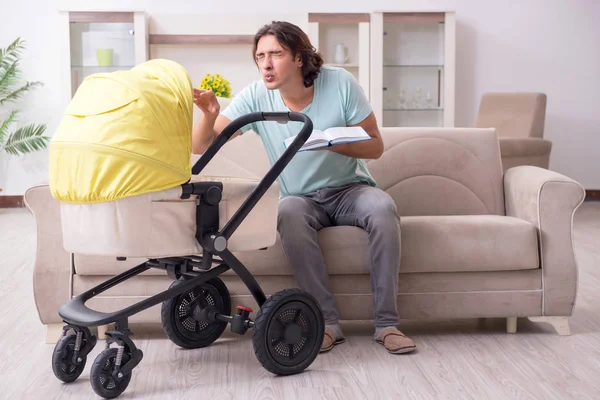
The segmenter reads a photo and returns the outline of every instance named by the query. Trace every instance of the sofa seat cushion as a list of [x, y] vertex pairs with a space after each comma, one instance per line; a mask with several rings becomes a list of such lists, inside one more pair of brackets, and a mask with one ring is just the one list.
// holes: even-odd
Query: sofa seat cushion
[[[414, 216], [401, 218], [401, 273], [422, 272], [498, 271], [535, 269], [539, 267], [537, 231], [535, 227], [526, 221], [511, 217], [487, 215], [475, 216]], [[368, 248], [368, 236], [362, 228], [348, 226], [337, 226], [323, 229], [319, 233], [318, 238], [330, 274], [362, 274], [369, 273], [370, 259]], [[270, 275], [291, 274], [278, 238], [276, 245], [266, 250], [245, 252], [236, 254], [252, 273], [259, 275]]]
[[[535, 227], [526, 221], [511, 217], [490, 215], [478, 215], [474, 216], [414, 216], [401, 218], [401, 239], [402, 243], [401, 266], [401, 273], [434, 272], [502, 271], [537, 269], [539, 265], [537, 231]], [[318, 237], [330, 275], [368, 274], [370, 267], [367, 234], [363, 229], [351, 226], [334, 226], [319, 231]], [[293, 275], [286, 259], [278, 236], [275, 245], [263, 250], [256, 250], [234, 253], [250, 271], [253, 275]], [[76, 255], [74, 259], [76, 273], [83, 275], [115, 275], [143, 260], [116, 261], [114, 258], [106, 257]], [[163, 271], [152, 269], [143, 274], [164, 274]], [[231, 270], [228, 275], [234, 274]]]
[[512, 217], [489, 215], [478, 215], [476, 216], [437, 216], [433, 217], [419, 216], [404, 218], [402, 226], [402, 256], [401, 269], [405, 272], [450, 272], [473, 271], [499, 271], [537, 269], [539, 265], [537, 230], [531, 223]]

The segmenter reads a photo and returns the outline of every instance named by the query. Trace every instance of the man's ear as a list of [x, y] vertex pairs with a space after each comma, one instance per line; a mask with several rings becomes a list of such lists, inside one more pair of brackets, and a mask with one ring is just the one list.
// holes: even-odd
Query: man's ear
[[296, 56], [296, 63], [300, 68], [303, 65], [301, 56], [298, 53]]

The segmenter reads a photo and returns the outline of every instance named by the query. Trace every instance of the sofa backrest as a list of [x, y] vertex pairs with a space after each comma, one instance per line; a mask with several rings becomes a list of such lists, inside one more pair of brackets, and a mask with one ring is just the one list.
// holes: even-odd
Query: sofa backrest
[[[380, 128], [385, 148], [383, 155], [378, 160], [368, 160], [367, 165], [378, 186], [392, 196], [401, 216], [426, 215], [476, 215], [481, 214], [504, 215], [504, 200], [502, 180], [502, 169], [498, 138], [493, 128]], [[269, 169], [266, 153], [258, 136], [251, 131], [225, 144], [201, 174], [220, 176], [225, 175], [262, 178]]]
[[[262, 179], [270, 167], [266, 152], [259, 136], [251, 130], [244, 134], [235, 138], [224, 145], [202, 171], [200, 175], [221, 176], [234, 176], [248, 178], [257, 178]], [[198, 156], [193, 156], [192, 158], [193, 162]]]
[[379, 187], [392, 196], [401, 216], [424, 215], [477, 215], [481, 214], [504, 215], [503, 174], [498, 139], [494, 129], [466, 128], [387, 128], [379, 128], [384, 141], [384, 153], [379, 159], [369, 160], [367, 164]]

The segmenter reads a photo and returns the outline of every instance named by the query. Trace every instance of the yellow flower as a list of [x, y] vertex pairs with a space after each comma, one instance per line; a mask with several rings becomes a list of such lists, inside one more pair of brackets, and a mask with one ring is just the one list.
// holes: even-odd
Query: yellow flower
[[199, 89], [212, 90], [216, 96], [228, 98], [231, 96], [231, 89], [230, 82], [221, 75], [217, 73], [215, 74], [206, 74], [201, 81], [197, 88]]

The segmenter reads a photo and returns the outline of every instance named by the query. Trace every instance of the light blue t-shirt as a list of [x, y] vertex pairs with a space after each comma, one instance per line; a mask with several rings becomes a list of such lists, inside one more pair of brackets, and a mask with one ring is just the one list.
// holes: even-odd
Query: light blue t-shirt
[[[331, 151], [322, 150], [297, 152], [278, 178], [281, 197], [310, 193], [326, 187], [337, 187], [350, 183], [362, 181], [374, 186], [375, 182], [368, 170], [364, 160], [345, 156]], [[331, 127], [348, 126], [358, 124], [371, 113], [372, 109], [360, 85], [352, 74], [341, 68], [322, 66], [321, 71], [315, 81], [313, 102], [300, 112], [307, 115], [313, 121], [313, 129], [324, 130]], [[233, 98], [230, 104], [221, 114], [232, 120], [251, 112], [291, 111], [285, 105], [278, 89], [274, 90], [267, 89], [263, 81], [259, 80], [249, 85]], [[291, 121], [286, 124], [281, 124], [274, 121], [261, 121], [246, 125], [240, 130], [244, 133], [251, 129], [260, 136], [264, 145], [271, 165], [273, 165], [285, 151], [284, 140], [299, 133], [303, 126], [302, 122]]]

